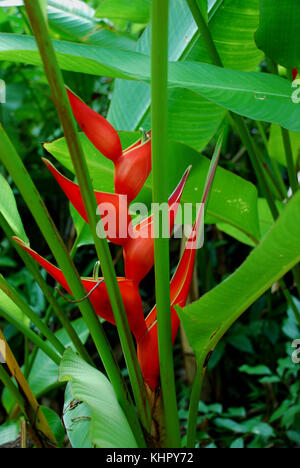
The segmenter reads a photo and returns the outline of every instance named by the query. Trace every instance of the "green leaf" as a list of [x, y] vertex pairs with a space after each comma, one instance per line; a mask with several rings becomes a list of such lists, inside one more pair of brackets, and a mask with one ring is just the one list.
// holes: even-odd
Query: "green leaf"
[[12, 190], [10, 186], [3, 176], [0, 173], [0, 212], [3, 216], [15, 234], [17, 236], [21, 238], [25, 242], [29, 242], [24, 229], [21, 218], [19, 214], [15, 198]]
[[18, 421], [10, 421], [0, 426], [0, 440], [1, 445], [3, 445], [16, 441], [19, 435], [20, 431], [20, 422]]
[[[34, 364], [27, 380], [36, 398], [39, 398], [55, 388], [61, 386], [61, 384], [58, 380], [58, 366], [43, 352], [39, 350]], [[72, 325], [84, 344], [87, 340], [89, 333], [87, 327], [83, 319], [81, 318], [72, 322]], [[2, 395], [2, 402], [7, 412], [9, 413], [13, 407], [14, 401], [9, 392], [5, 389]], [[55, 334], [62, 344], [66, 347], [73, 346], [65, 330], [62, 329], [55, 333]], [[52, 345], [47, 342], [50, 347]]]
[[99, 0], [99, 6], [96, 12], [96, 16], [102, 18], [116, 19], [120, 19], [127, 20], [132, 22], [144, 24], [148, 23], [150, 16], [150, 0]]
[[248, 365], [243, 365], [243, 366], [239, 368], [239, 371], [243, 373], [245, 373], [249, 375], [268, 376], [272, 375], [272, 373], [270, 369], [267, 366], [263, 365], [259, 365], [255, 367], [252, 367]]
[[53, 434], [54, 434], [55, 438], [59, 444], [60, 447], [62, 448], [65, 436], [65, 430], [62, 424], [60, 417], [51, 409], [47, 407], [43, 406], [41, 406], [41, 408], [45, 416]]
[[[258, 212], [260, 231], [260, 241], [269, 231], [274, 223], [274, 219], [270, 210], [267, 200], [260, 198], [258, 201]], [[236, 239], [240, 242], [250, 246], [255, 247], [257, 244], [246, 235], [242, 232], [233, 226], [229, 224], [225, 223], [221, 223], [215, 220], [218, 228], [223, 232], [232, 237]], [[285, 205], [280, 202], [276, 202], [277, 207], [279, 212], [281, 212]], [[209, 220], [212, 222], [214, 220]]]
[[84, 403], [74, 399], [71, 390], [71, 381], [66, 387], [64, 404], [63, 417], [65, 427], [70, 441], [73, 448], [93, 448], [90, 438], [91, 414], [89, 407]]
[[[281, 164], [286, 167], [287, 166], [286, 155], [283, 142], [281, 129], [280, 126], [273, 124], [270, 131], [270, 136], [268, 144], [268, 151], [270, 156]], [[290, 132], [291, 143], [292, 145], [293, 157], [296, 164], [298, 160], [299, 162], [300, 152], [300, 133], [296, 132]]]
[[[275, 123], [294, 131], [300, 131], [300, 106], [292, 102], [291, 91], [291, 83], [281, 77], [260, 73], [248, 73], [220, 68], [208, 64], [192, 62], [178, 62], [169, 64], [169, 88], [186, 88], [227, 109], [252, 119]], [[150, 60], [148, 56], [134, 52], [58, 41], [54, 42], [60, 67], [64, 70], [83, 72], [89, 74], [100, 75], [138, 80], [150, 83]], [[32, 37], [7, 34], [3, 33], [0, 37], [0, 60], [8, 60], [36, 65], [40, 65], [41, 61], [36, 44]]]
[[6, 313], [7, 314], [19, 322], [27, 326], [28, 328], [30, 325], [30, 321], [28, 318], [15, 304], [1, 289], [0, 292], [0, 317], [1, 315], [1, 309], [3, 309]]
[[60, 381], [72, 381], [72, 394], [74, 398], [84, 402], [89, 406], [91, 413], [91, 431], [90, 435], [92, 443], [99, 448], [137, 448], [137, 445], [129, 425], [115, 395], [113, 388], [108, 380], [103, 374], [86, 363], [70, 349], [68, 348], [63, 357], [60, 367]]
[[[218, 168], [208, 207], [208, 215], [218, 220], [227, 222], [243, 232], [251, 239], [257, 242], [260, 237], [258, 222], [257, 203], [257, 190], [252, 184], [222, 168]], [[169, 193], [171, 194], [188, 166], [192, 164], [193, 168], [182, 198], [182, 203], [199, 203], [203, 191], [210, 162], [207, 158], [200, 155], [195, 151], [179, 143], [169, 142], [169, 150], [168, 154], [169, 162]], [[80, 137], [83, 146], [95, 189], [105, 192], [114, 192], [113, 177], [113, 163], [101, 155], [82, 133]], [[65, 140], [61, 139], [53, 143], [46, 144], [45, 148], [62, 164], [69, 170], [74, 171]], [[141, 193], [138, 200], [150, 205], [152, 198], [152, 180], [150, 176]], [[125, 138], [128, 138], [128, 134], [124, 133]]]
[[[258, 26], [259, 18], [259, 0], [252, 0], [250, 6], [248, 0], [210, 0], [209, 9], [210, 29], [222, 60], [227, 68], [248, 71], [254, 71], [262, 58], [262, 54], [257, 48], [254, 41], [254, 33]], [[206, 99], [185, 89], [169, 89], [169, 138], [187, 144], [200, 152], [217, 131], [225, 115], [224, 110]], [[170, 0], [169, 61], [187, 60], [211, 63], [205, 44], [200, 35], [188, 6], [186, 0]], [[146, 127], [149, 125], [150, 90], [142, 83], [117, 80], [108, 116], [109, 120], [120, 130], [137, 129], [142, 125]], [[151, 46], [150, 37], [150, 25], [137, 43], [137, 51], [149, 55]], [[207, 11], [207, 1], [198, 0], [199, 4]]]
[[244, 440], [241, 438], [239, 438], [232, 442], [232, 444], [230, 446], [231, 449], [243, 449], [244, 447]]
[[[84, 2], [80, 0], [47, 0], [47, 11], [49, 24], [53, 30], [68, 39], [80, 39], [85, 37], [95, 29], [97, 22], [94, 17], [95, 15], [95, 10], [89, 6]], [[23, 0], [5, 0], [0, 2], [0, 7], [23, 6]]]
[[299, 243], [300, 239], [300, 192], [294, 196], [286, 207], [275, 224], [259, 245], [250, 255], [240, 268], [225, 281], [205, 295], [197, 302], [179, 311], [183, 324], [191, 345], [195, 351], [199, 362], [204, 363], [206, 358], [234, 322], [263, 294], [279, 279], [298, 263], [300, 259]]
[[49, 23], [52, 29], [61, 34], [69, 36], [72, 38], [80, 39], [85, 37], [95, 29], [97, 23], [94, 17], [96, 11], [84, 2], [79, 0], [48, 0], [48, 6], [47, 10]]
[[256, 34], [256, 42], [258, 47], [269, 57], [277, 63], [290, 69], [297, 68], [300, 64], [300, 45], [297, 39], [300, 27], [300, 13], [298, 0], [291, 0], [283, 2], [282, 0], [260, 0], [260, 23], [259, 28]]

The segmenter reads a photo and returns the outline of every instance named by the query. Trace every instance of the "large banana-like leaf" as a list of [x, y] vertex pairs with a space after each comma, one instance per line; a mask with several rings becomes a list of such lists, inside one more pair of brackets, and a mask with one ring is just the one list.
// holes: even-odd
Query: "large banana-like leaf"
[[96, 12], [97, 16], [102, 18], [105, 17], [113, 20], [118, 19], [127, 20], [133, 22], [145, 24], [149, 22], [150, 16], [150, 0], [99, 0], [99, 5]]
[[234, 322], [263, 294], [278, 280], [283, 276], [300, 261], [300, 193], [297, 193], [281, 214], [279, 218], [257, 248], [253, 250], [251, 254], [238, 270], [225, 281], [205, 295], [200, 300], [189, 306], [180, 310], [180, 315], [191, 345], [195, 351], [199, 362], [203, 363], [205, 359]]
[[[222, 168], [218, 168], [208, 207], [208, 214], [219, 221], [228, 223], [246, 235], [248, 239], [257, 242], [260, 238], [257, 207], [258, 201], [256, 188], [252, 184], [236, 175]], [[168, 175], [169, 193], [171, 194], [189, 164], [193, 166], [191, 174], [182, 197], [182, 203], [200, 203], [210, 161], [189, 147], [175, 142], [169, 142], [169, 149], [168, 153], [169, 167]], [[98, 152], [82, 133], [80, 135], [81, 140], [95, 188], [105, 192], [114, 192], [113, 177], [113, 164]], [[71, 171], [74, 171], [65, 140], [65, 138], [44, 146], [57, 160]], [[152, 181], [150, 176], [146, 183], [138, 200], [150, 205], [152, 198]]]
[[[64, 37], [70, 39], [82, 39], [94, 30], [98, 22], [95, 18], [95, 10], [81, 0], [47, 0], [47, 10], [49, 23], [52, 29]], [[2, 0], [0, 3], [0, 7], [23, 6], [23, 0]]]
[[296, 37], [298, 37], [300, 25], [300, 12], [298, 0], [291, 0], [283, 2], [282, 0], [260, 0], [260, 23], [259, 28], [256, 34], [256, 41], [259, 48], [269, 57], [279, 64], [291, 69], [298, 67], [300, 64], [300, 45]]
[[[252, 119], [275, 123], [294, 131], [300, 131], [300, 106], [293, 102], [290, 83], [286, 80], [276, 76], [260, 73], [250, 73], [219, 68], [209, 64], [194, 62], [172, 62], [169, 67], [169, 88], [186, 88], [205, 98], [227, 109]], [[65, 70], [84, 72], [89, 74], [109, 76], [142, 81], [150, 84], [150, 61], [148, 56], [133, 52], [65, 42], [55, 41], [54, 43], [61, 68]], [[39, 65], [41, 61], [35, 41], [31, 37], [6, 34], [0, 34], [0, 59]]]
[[60, 368], [60, 380], [64, 382], [67, 381], [72, 381], [71, 391], [74, 398], [87, 404], [91, 412], [91, 426], [90, 435], [92, 443], [99, 448], [138, 448], [127, 420], [118, 402], [112, 386], [106, 377], [101, 372], [90, 366], [69, 348], [64, 354]]
[[[259, 0], [226, 0], [222, 1], [210, 0], [208, 4], [209, 16], [209, 25], [219, 53], [226, 67], [246, 71], [253, 71], [261, 60], [262, 54], [255, 45], [254, 38], [254, 33], [258, 26], [259, 18]], [[182, 142], [200, 151], [216, 132], [225, 114], [224, 110], [200, 96], [196, 96], [186, 89], [174, 89], [169, 91], [169, 138]], [[169, 59], [173, 61], [184, 60], [205, 62], [210, 63], [211, 61], [202, 38], [201, 38], [188, 7], [186, 0], [170, 0]], [[142, 126], [149, 127], [150, 90], [143, 83], [139, 83], [117, 80], [108, 116], [116, 128], [123, 130], [135, 130]], [[136, 51], [150, 55], [150, 25], [146, 30], [138, 42]]]

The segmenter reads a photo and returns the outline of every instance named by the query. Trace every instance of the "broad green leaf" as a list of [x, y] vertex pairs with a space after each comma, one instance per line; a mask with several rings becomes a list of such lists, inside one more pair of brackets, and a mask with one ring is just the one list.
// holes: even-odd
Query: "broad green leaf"
[[[95, 10], [89, 6], [84, 2], [80, 0], [47, 0], [47, 11], [49, 24], [54, 31], [67, 38], [79, 39], [83, 38], [93, 31], [97, 24], [97, 20], [95, 20]], [[23, 0], [4, 0], [0, 2], [0, 7], [23, 6]]]
[[47, 407], [43, 406], [41, 406], [41, 408], [45, 416], [53, 434], [59, 445], [62, 448], [65, 436], [65, 430], [63, 426], [60, 418], [57, 413], [56, 413], [51, 409]]
[[0, 426], [0, 444], [3, 445], [13, 442], [15, 442], [19, 435], [20, 431], [20, 422], [14, 421], [10, 421]]
[[27, 243], [28, 241], [18, 210], [15, 198], [12, 190], [10, 186], [3, 176], [0, 173], [0, 212], [3, 216], [15, 234]]
[[[286, 156], [282, 136], [281, 128], [277, 124], [272, 124], [270, 132], [270, 136], [268, 146], [268, 150], [270, 157], [274, 159], [284, 166], [287, 167]], [[300, 133], [296, 132], [290, 132], [291, 144], [292, 144], [293, 156], [295, 163], [299, 162], [300, 154]]]
[[127, 50], [135, 50], [136, 42], [132, 38], [125, 34], [120, 33], [116, 31], [112, 31], [103, 27], [102, 29], [92, 33], [85, 39], [85, 43], [106, 47], [110, 47], [118, 49]]
[[3, 309], [6, 313], [7, 314], [19, 322], [29, 327], [30, 325], [30, 321], [27, 317], [15, 304], [1, 289], [0, 291], [0, 318], [1, 316], [1, 309]]
[[72, 381], [71, 391], [74, 398], [87, 404], [91, 412], [91, 431], [90, 435], [92, 443], [97, 447], [102, 448], [137, 448], [137, 445], [127, 420], [119, 404], [111, 384], [105, 375], [90, 366], [69, 348], [64, 355], [60, 367], [60, 382]]
[[[209, 64], [193, 62], [178, 62], [169, 64], [169, 88], [187, 88], [221, 106], [232, 111], [249, 118], [279, 124], [292, 131], [300, 131], [300, 106], [294, 103], [291, 96], [291, 83], [281, 77], [260, 73], [249, 73], [219, 68]], [[134, 52], [73, 43], [54, 41], [59, 63], [62, 69], [100, 75], [139, 80], [150, 83], [150, 61], [148, 56]], [[33, 37], [4, 34], [0, 35], [0, 59], [26, 63], [40, 66], [41, 60]]]
[[63, 415], [64, 424], [70, 441], [73, 448], [93, 448], [93, 444], [91, 442], [90, 436], [91, 416], [91, 412], [88, 406], [84, 403], [74, 399], [71, 390], [71, 381], [66, 387], [64, 404]]
[[120, 19], [127, 20], [132, 22], [145, 24], [149, 22], [150, 16], [150, 7], [151, 3], [150, 0], [99, 0], [98, 3], [99, 5], [96, 12], [96, 16], [102, 18], [116, 19]]
[[[259, 240], [260, 236], [258, 221], [257, 204], [257, 190], [252, 184], [222, 168], [218, 168], [208, 207], [208, 215], [220, 221], [224, 221], [234, 226], [255, 241]], [[182, 203], [199, 203], [206, 179], [206, 175], [209, 167], [209, 160], [187, 146], [173, 142], [169, 142], [169, 171], [168, 176], [169, 194], [174, 190], [187, 167], [191, 164], [193, 168], [182, 197]], [[82, 133], [80, 136], [95, 189], [105, 192], [114, 192], [113, 177], [113, 164], [99, 153]], [[70, 171], [74, 171], [65, 140], [61, 139], [53, 143], [46, 144], [45, 148], [62, 164]], [[150, 205], [152, 198], [152, 180], [150, 176], [141, 193], [138, 200]]]
[[[259, 22], [259, 0], [210, 0], [208, 4], [209, 18], [209, 26], [219, 53], [226, 67], [246, 71], [254, 71], [261, 60], [263, 54], [257, 49], [253, 37]], [[169, 93], [169, 138], [184, 143], [200, 151], [208, 142], [216, 132], [225, 114], [224, 110], [207, 100], [184, 89], [172, 89]], [[169, 52], [169, 61], [185, 60], [211, 63], [211, 60], [188, 7], [186, 0], [170, 0]], [[140, 125], [149, 126], [150, 90], [142, 83], [117, 80], [114, 91], [108, 117], [115, 127], [121, 130], [138, 129]], [[149, 55], [151, 46], [150, 37], [150, 25], [137, 43], [137, 51]], [[207, 7], [207, 1], [199, 0], [198, 3]]]
[[284, 210], [275, 224], [259, 245], [250, 255], [240, 268], [225, 281], [205, 295], [197, 302], [179, 311], [183, 324], [191, 345], [195, 351], [199, 362], [203, 364], [210, 352], [214, 350], [217, 344], [234, 322], [263, 294], [278, 280], [299, 262], [300, 258], [300, 193], [297, 193]]
[[[39, 398], [50, 391], [52, 389], [62, 385], [58, 380], [58, 366], [45, 354], [40, 350], [39, 350], [34, 364], [27, 380], [36, 398]], [[86, 343], [89, 333], [87, 327], [83, 319], [81, 318], [72, 322], [73, 327], [83, 343]], [[8, 413], [10, 412], [14, 405], [14, 401], [9, 392], [5, 389], [2, 395], [2, 401], [4, 406]], [[65, 330], [62, 329], [55, 333], [57, 337], [65, 347], [69, 347], [73, 346]], [[52, 344], [46, 343], [50, 346]]]
[[[274, 219], [270, 210], [268, 203], [265, 199], [260, 198], [258, 201], [258, 211], [260, 231], [260, 241], [269, 231], [274, 223]], [[225, 223], [221, 223], [215, 220], [215, 222], [220, 230], [230, 236], [236, 239], [240, 242], [250, 246], [255, 247], [257, 243], [252, 240], [246, 235], [233, 226], [229, 224]], [[284, 204], [280, 202], [276, 202], [277, 207], [279, 212], [283, 211]], [[210, 223], [214, 223], [214, 219], [209, 219]]]
[[283, 1], [281, 0], [260, 0], [260, 23], [259, 28], [256, 34], [256, 38], [257, 46], [269, 57], [279, 64], [288, 68], [292, 69], [300, 65], [300, 45], [297, 39], [300, 27], [300, 19], [299, 0], [293, 0]]

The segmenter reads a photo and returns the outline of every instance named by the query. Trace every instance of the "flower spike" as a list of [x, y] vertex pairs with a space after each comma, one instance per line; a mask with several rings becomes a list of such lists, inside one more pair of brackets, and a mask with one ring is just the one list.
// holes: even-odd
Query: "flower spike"
[[[223, 136], [220, 136], [210, 167], [199, 212], [191, 234], [187, 242], [185, 250], [178, 267], [171, 282], [170, 290], [171, 298], [171, 318], [172, 336], [173, 346], [176, 339], [180, 322], [175, 306], [185, 307], [187, 301], [190, 289], [197, 251], [198, 247], [199, 237], [202, 233], [205, 214], [205, 208], [209, 198], [222, 148]], [[155, 307], [146, 319], [147, 333], [144, 337], [141, 342], [138, 342], [138, 357], [144, 380], [152, 390], [155, 390], [159, 384], [160, 376], [159, 354], [158, 347], [157, 314], [157, 308]]]
[[122, 145], [118, 133], [114, 128], [107, 120], [84, 103], [84, 102], [68, 89], [67, 92], [74, 115], [79, 125], [88, 138], [99, 151], [106, 157], [110, 159], [115, 163], [122, 154]]
[[[147, 331], [144, 318], [142, 302], [139, 292], [138, 285], [132, 281], [122, 278], [118, 278], [118, 280], [130, 328], [137, 341], [141, 341], [145, 335]], [[90, 299], [95, 309], [96, 314], [115, 326], [115, 321], [106, 286], [104, 281], [100, 283], [101, 278], [81, 278], [82, 282], [87, 294], [90, 294]], [[34, 251], [18, 238], [14, 238], [15, 242], [46, 270], [70, 295], [71, 291], [62, 271], [46, 260]]]

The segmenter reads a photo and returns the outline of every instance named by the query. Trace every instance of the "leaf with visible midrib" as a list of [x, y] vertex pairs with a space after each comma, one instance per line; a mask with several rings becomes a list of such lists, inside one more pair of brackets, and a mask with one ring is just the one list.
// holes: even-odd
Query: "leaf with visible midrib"
[[[177, 62], [169, 64], [169, 88], [186, 88], [225, 108], [251, 119], [277, 123], [290, 130], [300, 131], [300, 106], [292, 102], [291, 83], [280, 77], [262, 73], [249, 73], [226, 69], [222, 69], [209, 64], [194, 62]], [[59, 63], [62, 69], [96, 75], [116, 77], [134, 80], [139, 80], [150, 84], [150, 60], [148, 56], [134, 52], [94, 46], [57, 41], [53, 41], [56, 50]], [[32, 37], [2, 33], [0, 37], [0, 60], [9, 60], [37, 65], [41, 65], [41, 59], [35, 42]]]
[[199, 301], [179, 311], [183, 324], [191, 345], [195, 351], [198, 359], [201, 363], [205, 361], [206, 356], [213, 350], [219, 341], [231, 326], [249, 307], [277, 281], [300, 261], [300, 193], [297, 193], [281, 214], [278, 220], [264, 238], [261, 243], [250, 255], [237, 271], [221, 284], [202, 297]]

